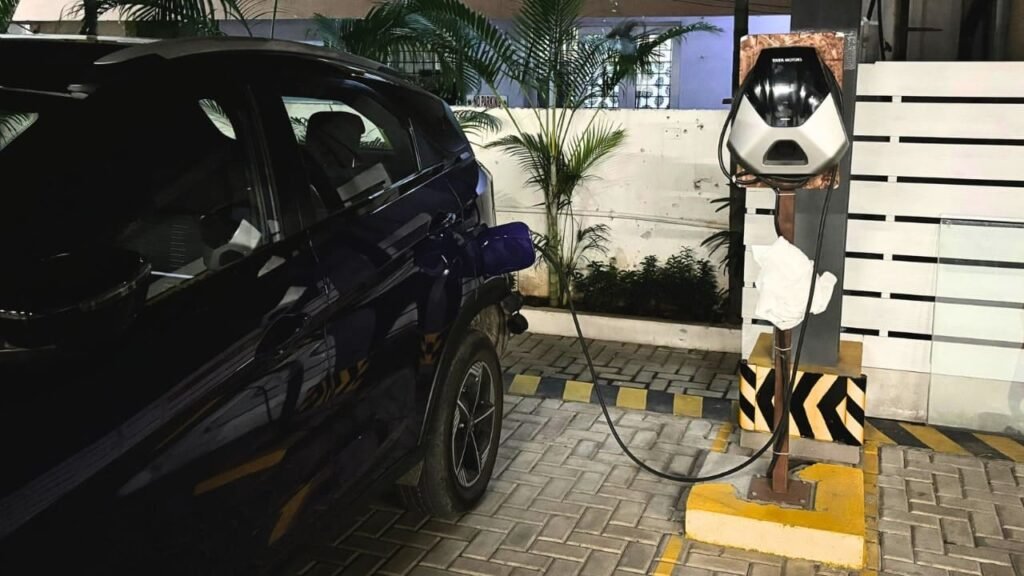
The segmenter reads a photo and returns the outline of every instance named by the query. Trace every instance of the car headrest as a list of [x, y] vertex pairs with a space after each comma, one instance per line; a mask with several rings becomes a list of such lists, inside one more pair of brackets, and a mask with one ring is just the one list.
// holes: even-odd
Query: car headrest
[[314, 113], [308, 120], [306, 136], [306, 144], [318, 153], [328, 153], [344, 165], [351, 166], [356, 157], [356, 152], [359, 147], [361, 138], [365, 131], [365, 126], [361, 117], [353, 113], [336, 111], [324, 111]]

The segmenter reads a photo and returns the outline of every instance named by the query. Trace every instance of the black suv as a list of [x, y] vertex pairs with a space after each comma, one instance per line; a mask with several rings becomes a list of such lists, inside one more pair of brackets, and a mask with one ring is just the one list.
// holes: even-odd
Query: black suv
[[499, 354], [519, 305], [507, 273], [533, 263], [528, 229], [521, 225], [495, 226], [491, 184], [447, 105], [376, 63], [301, 44], [251, 39], [200, 39], [137, 43], [96, 39], [2, 37], [0, 45], [0, 248], [4, 269], [0, 299], [0, 574], [217, 574], [274, 570], [293, 548], [371, 487], [397, 484], [409, 501], [429, 513], [450, 516], [472, 507], [485, 490], [494, 464], [501, 423], [502, 383]]

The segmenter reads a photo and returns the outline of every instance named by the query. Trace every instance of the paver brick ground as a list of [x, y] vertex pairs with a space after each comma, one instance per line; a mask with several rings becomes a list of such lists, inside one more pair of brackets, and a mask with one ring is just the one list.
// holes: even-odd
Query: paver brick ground
[[[430, 576], [446, 574], [489, 575], [624, 575], [649, 573], [684, 576], [843, 576], [851, 573], [808, 562], [693, 542], [681, 537], [687, 487], [639, 471], [612, 440], [597, 405], [506, 395], [502, 435], [493, 478], [482, 501], [473, 511], [453, 520], [431, 518], [403, 508], [391, 494], [342, 519], [339, 529], [305, 545], [288, 575], [365, 574]], [[866, 576], [1024, 576], [1024, 464], [899, 446], [878, 446], [871, 442], [865, 450]], [[654, 467], [684, 474], [698, 470], [726, 423], [610, 408], [620, 434], [639, 456]], [[595, 341], [592, 348], [601, 371], [618, 384], [640, 386], [678, 377], [680, 382], [706, 381], [710, 386], [734, 373], [736, 358], [724, 354], [639, 346]], [[514, 340], [504, 362], [511, 372], [587, 380], [573, 339], [528, 335]], [[735, 442], [737, 431], [732, 431], [723, 450], [747, 455]]]
[[[616, 385], [717, 398], [739, 399], [737, 370], [740, 354], [731, 353], [662, 347], [596, 340], [588, 340], [590, 350], [599, 378]], [[547, 376], [588, 382], [592, 380], [576, 338], [526, 333], [511, 340], [502, 362], [508, 373]]]
[[[306, 546], [288, 574], [371, 574], [429, 576], [444, 574], [491, 575], [621, 575], [654, 573], [699, 576], [727, 575], [846, 574], [809, 563], [685, 541], [671, 554], [670, 539], [681, 535], [686, 487], [637, 470], [612, 440], [596, 405], [506, 396], [503, 433], [494, 475], [484, 498], [476, 509], [451, 522], [405, 510], [391, 493], [344, 520], [344, 527]], [[612, 415], [623, 438], [638, 448], [636, 454], [660, 469], [673, 463], [676, 472], [691, 473], [699, 467], [723, 423], [611, 408]], [[736, 443], [735, 430], [724, 450], [746, 454]]]
[[967, 455], [945, 454], [923, 449], [884, 445], [880, 452], [880, 463], [877, 481], [880, 500], [877, 527], [880, 545], [879, 566], [880, 572], [904, 576], [958, 576], [962, 574], [985, 576], [1024, 574], [1024, 465], [1002, 460], [990, 460]]

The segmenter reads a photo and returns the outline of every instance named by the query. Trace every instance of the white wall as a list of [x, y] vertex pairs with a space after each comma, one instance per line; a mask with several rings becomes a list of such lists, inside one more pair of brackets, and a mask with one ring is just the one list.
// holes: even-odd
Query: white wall
[[[612, 229], [608, 257], [614, 257], [620, 267], [634, 267], [647, 255], [657, 255], [662, 261], [685, 246], [697, 249], [700, 255], [707, 255], [698, 245], [709, 235], [728, 226], [728, 211], [716, 213], [709, 200], [729, 193], [718, 167], [715, 150], [720, 129], [726, 113], [722, 111], [664, 110], [623, 110], [603, 111], [585, 110], [578, 113], [575, 124], [581, 130], [594, 113], [601, 115], [596, 121], [622, 126], [627, 130], [627, 139], [623, 146], [594, 173], [598, 178], [584, 184], [577, 193], [575, 206], [585, 225], [605, 223]], [[477, 157], [494, 175], [498, 214], [501, 221], [522, 220], [536, 230], [543, 230], [543, 212], [540, 192], [525, 183], [526, 177], [515, 161], [502, 152], [477, 146]], [[523, 273], [520, 278], [521, 286], [528, 294], [541, 295], [546, 294], [546, 277], [540, 268]], [[537, 129], [533, 110], [516, 109], [511, 111], [517, 121], [529, 130]], [[491, 139], [511, 131], [512, 123], [501, 111], [494, 111], [504, 122], [505, 130]], [[712, 259], [717, 264], [718, 254]]]

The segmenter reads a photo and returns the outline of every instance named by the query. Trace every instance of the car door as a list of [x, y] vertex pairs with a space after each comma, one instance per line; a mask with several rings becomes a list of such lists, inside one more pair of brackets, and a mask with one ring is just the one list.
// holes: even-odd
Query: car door
[[[37, 121], [5, 152], [2, 163], [45, 153], [66, 159], [67, 165], [16, 182], [27, 194], [23, 208], [29, 216], [44, 208], [54, 225], [38, 244], [106, 243], [145, 257], [153, 267], [148, 292], [131, 325], [118, 337], [65, 352], [17, 350], [28, 361], [4, 364], [4, 380], [14, 391], [0, 409], [5, 452], [14, 464], [5, 470], [0, 507], [0, 561], [7, 567], [30, 561], [36, 572], [70, 563], [105, 573], [227, 573], [262, 558], [260, 550], [291, 522], [287, 506], [305, 478], [303, 454], [290, 453], [304, 432], [294, 424], [301, 392], [327, 378], [333, 352], [324, 337], [328, 295], [309, 240], [302, 234], [285, 236], [272, 193], [274, 184], [260, 126], [248, 89], [229, 80], [196, 86], [189, 69], [155, 68], [151, 78], [135, 78], [129, 87], [115, 82], [71, 108], [41, 107]], [[66, 544], [65, 555], [45, 554], [55, 538]]]
[[332, 457], [323, 460], [323, 468], [310, 483], [333, 497], [351, 497], [415, 450], [420, 430], [418, 417], [426, 403], [433, 362], [430, 356], [446, 316], [456, 311], [445, 303], [458, 301], [459, 283], [447, 275], [439, 234], [461, 217], [458, 202], [442, 176], [444, 166], [421, 167], [416, 156], [410, 125], [386, 99], [364, 83], [322, 67], [267, 81], [263, 90], [268, 118], [276, 114], [280, 126], [288, 125], [289, 136], [273, 139], [288, 145], [281, 153], [307, 177], [303, 183], [295, 183], [296, 198], [281, 201], [301, 207], [317, 258], [327, 277], [331, 301], [326, 335], [334, 350], [332, 376], [299, 398], [299, 419], [323, 423], [322, 435], [333, 440]]

